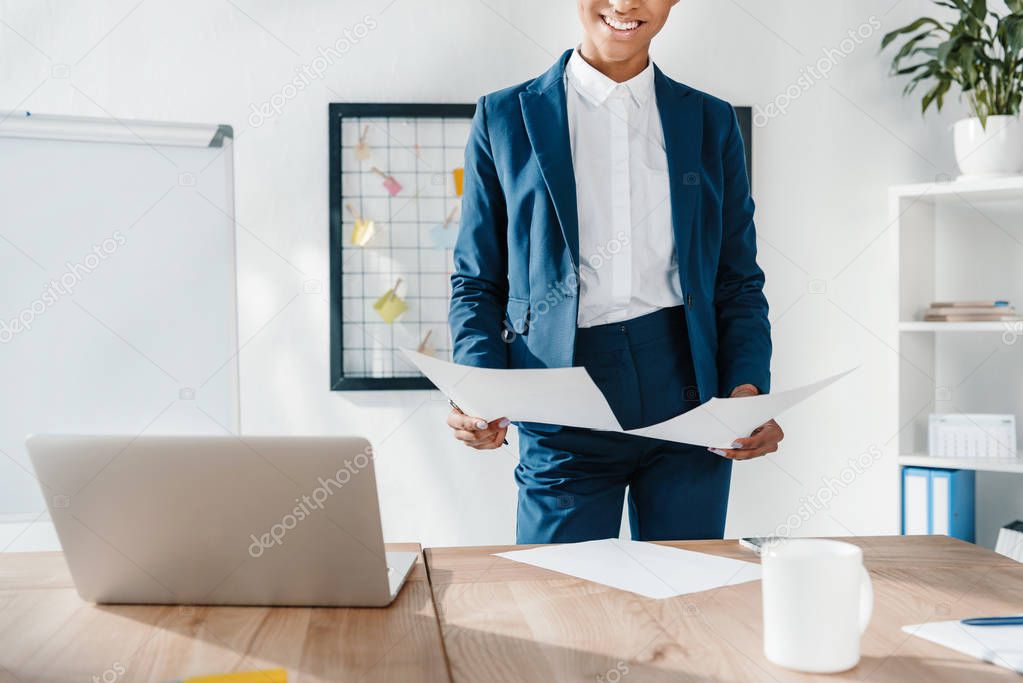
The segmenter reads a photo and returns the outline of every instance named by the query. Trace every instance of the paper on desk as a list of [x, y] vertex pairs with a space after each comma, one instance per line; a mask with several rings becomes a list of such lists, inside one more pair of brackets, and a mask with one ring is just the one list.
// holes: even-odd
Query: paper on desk
[[403, 348], [405, 355], [445, 396], [467, 414], [490, 420], [505, 417], [513, 421], [533, 422], [620, 432], [622, 429], [606, 400], [586, 370], [581, 367], [543, 369], [487, 369], [455, 364]]
[[756, 396], [725, 399], [715, 398], [687, 412], [663, 422], [644, 428], [630, 430], [626, 433], [658, 439], [725, 449], [730, 448], [735, 438], [749, 436], [754, 429], [777, 416], [850, 373], [852, 369], [808, 385], [789, 390]]
[[496, 556], [542, 568], [656, 599], [661, 599], [759, 580], [761, 575], [760, 565], [728, 558], [648, 543], [613, 539], [540, 547], [526, 550], [497, 553]]
[[1023, 626], [970, 626], [961, 624], [958, 620], [903, 626], [902, 631], [976, 658], [1023, 674]]

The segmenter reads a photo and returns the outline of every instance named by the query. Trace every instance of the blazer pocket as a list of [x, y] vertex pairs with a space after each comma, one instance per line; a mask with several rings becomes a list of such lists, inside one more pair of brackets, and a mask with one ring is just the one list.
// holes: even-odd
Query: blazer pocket
[[506, 312], [508, 327], [517, 334], [522, 335], [528, 334], [529, 327], [530, 305], [529, 301], [525, 299], [509, 298], [507, 305]]

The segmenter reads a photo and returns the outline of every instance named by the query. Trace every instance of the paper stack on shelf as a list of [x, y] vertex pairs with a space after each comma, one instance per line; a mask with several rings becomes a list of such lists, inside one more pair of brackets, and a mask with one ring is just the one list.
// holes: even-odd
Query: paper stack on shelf
[[956, 458], [1008, 458], [1015, 457], [1017, 453], [1017, 439], [1015, 414], [978, 414], [948, 413], [946, 414], [930, 414], [928, 420], [928, 454], [933, 457]]
[[1006, 300], [987, 300], [985, 301], [936, 301], [925, 311], [924, 320], [936, 322], [985, 322], [1018, 321], [1022, 319], [1015, 311], [1014, 307]]

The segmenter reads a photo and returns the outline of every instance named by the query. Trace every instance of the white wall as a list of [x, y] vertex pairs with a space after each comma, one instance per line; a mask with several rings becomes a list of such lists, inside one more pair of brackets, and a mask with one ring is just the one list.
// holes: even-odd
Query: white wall
[[[333, 101], [411, 101], [472, 102], [480, 94], [536, 75], [578, 39], [573, 2], [462, 0], [431, 4], [414, 0], [273, 2], [269, 0], [106, 0], [0, 0], [0, 108], [132, 118], [225, 122], [235, 125], [239, 242], [242, 427], [248, 433], [364, 433], [379, 443], [378, 468], [387, 536], [432, 545], [511, 542], [514, 537], [514, 449], [479, 454], [453, 443], [443, 425], [446, 403], [426, 392], [342, 394], [328, 392], [327, 103]], [[876, 48], [883, 33], [931, 9], [926, 0], [737, 0], [683, 0], [655, 47], [655, 61], [672, 76], [740, 104], [767, 104], [791, 87], [830, 48], [842, 49], [849, 30], [874, 34], [847, 56], [835, 56], [828, 79], [809, 78], [786, 112], [755, 130], [754, 172], [762, 255], [774, 323], [776, 388], [785, 388], [858, 363], [860, 371], [782, 420], [789, 435], [780, 454], [736, 467], [728, 528], [729, 535], [772, 532], [825, 486], [824, 478], [840, 478], [848, 460], [879, 446], [886, 455], [847, 485], [832, 483], [833, 501], [793, 529], [794, 534], [884, 534], [896, 531], [897, 477], [894, 461], [895, 285], [885, 186], [955, 173], [947, 130], [953, 114], [921, 120], [916, 100], [903, 100]], [[362, 38], [322, 75], [258, 128], [251, 108], [267, 101], [347, 31]], [[0, 481], [10, 488], [34, 485], [19, 467], [0, 456]], [[41, 387], [3, 387], [5, 402]], [[0, 239], [0, 259], [17, 258], [11, 248]]]

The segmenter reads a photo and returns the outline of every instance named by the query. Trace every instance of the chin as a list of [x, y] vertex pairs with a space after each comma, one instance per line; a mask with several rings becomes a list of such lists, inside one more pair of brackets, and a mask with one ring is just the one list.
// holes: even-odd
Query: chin
[[632, 58], [648, 49], [649, 43], [635, 40], [609, 39], [611, 40], [604, 40], [597, 44], [597, 49], [600, 55], [607, 61], [625, 61]]
[[634, 57], [638, 54], [638, 50], [631, 50], [615, 49], [609, 46], [604, 46], [599, 49], [600, 54], [606, 62], [610, 63], [619, 62], [626, 62]]

